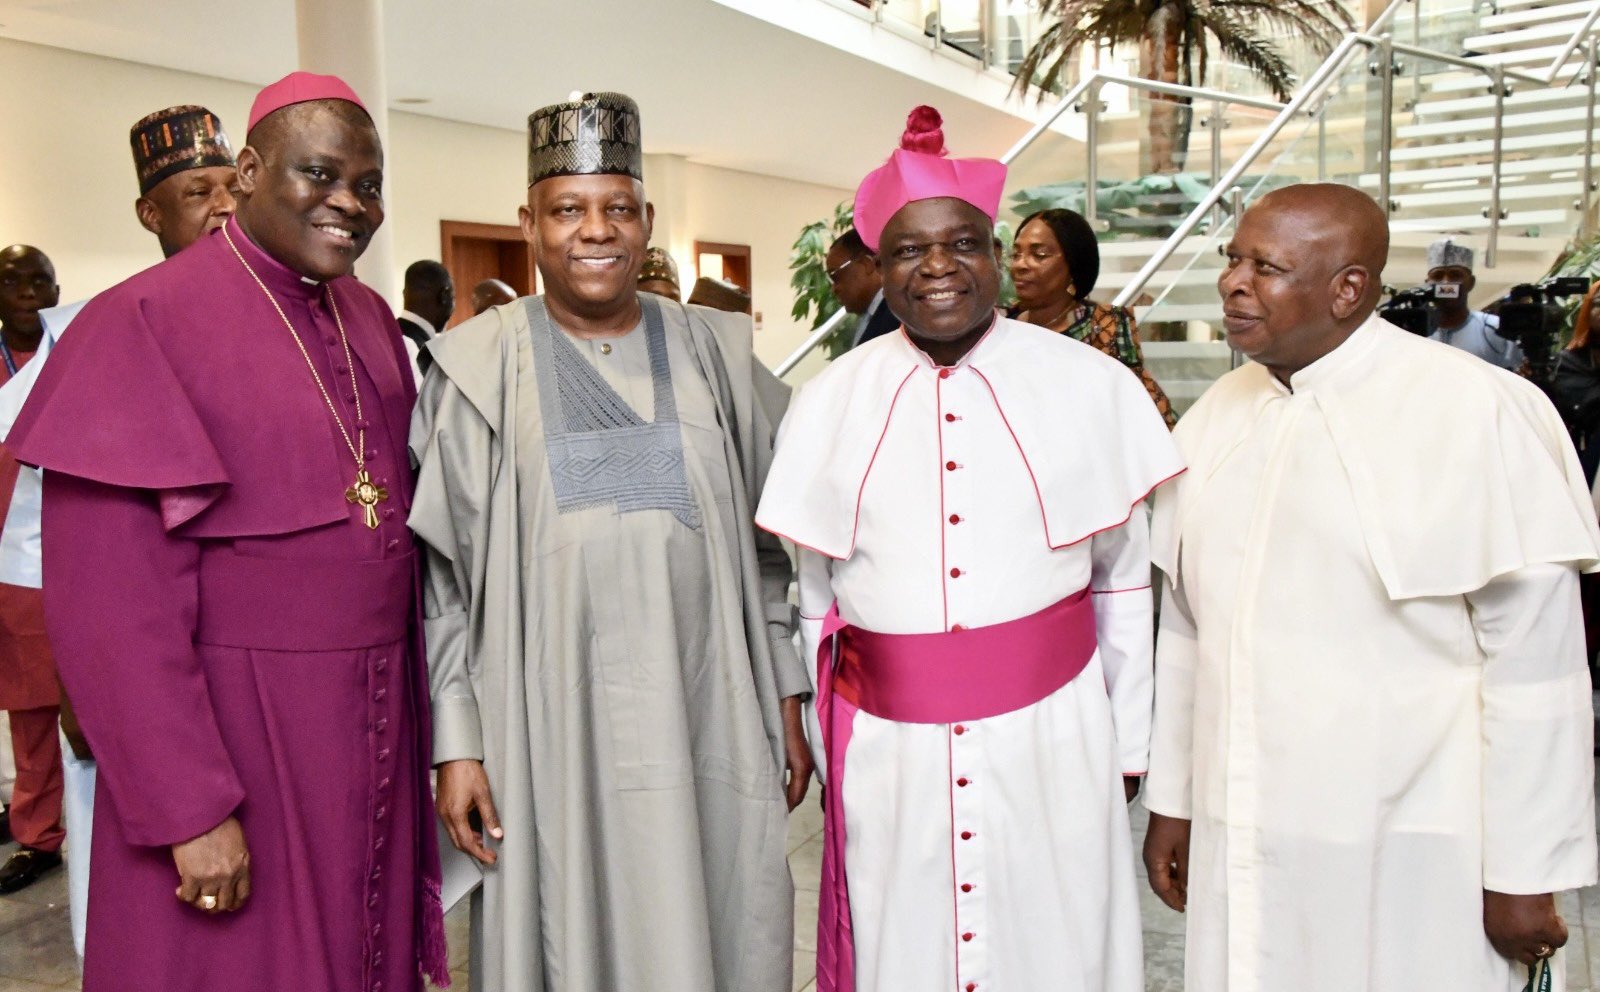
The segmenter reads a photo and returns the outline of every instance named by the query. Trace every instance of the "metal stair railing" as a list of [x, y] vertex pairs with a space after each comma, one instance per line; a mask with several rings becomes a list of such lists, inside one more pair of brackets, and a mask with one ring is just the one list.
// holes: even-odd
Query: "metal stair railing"
[[[1327, 108], [1322, 99], [1358, 53], [1376, 53], [1374, 72], [1382, 78], [1378, 160], [1378, 202], [1391, 214], [1395, 205], [1391, 197], [1393, 136], [1392, 121], [1397, 78], [1395, 55], [1440, 63], [1485, 75], [1495, 99], [1489, 206], [1482, 212], [1489, 222], [1484, 262], [1487, 268], [1495, 265], [1500, 221], [1507, 217], [1501, 203], [1504, 104], [1512, 80], [1543, 86], [1552, 86], [1577, 51], [1586, 52], [1587, 70], [1573, 79], [1583, 78], [1589, 90], [1582, 171], [1581, 216], [1588, 221], [1595, 183], [1593, 135], [1600, 70], [1600, 44], [1586, 43], [1600, 20], [1600, 2], [1596, 3], [1565, 45], [1541, 74], [1498, 65], [1483, 65], [1466, 58], [1395, 41], [1390, 34], [1396, 16], [1411, 0], [1393, 0], [1365, 31], [1348, 33], [1287, 103], [1200, 87], [1185, 86], [1097, 71], [1080, 80], [1059, 99], [1050, 113], [1038, 122], [999, 159], [1009, 165], [1070, 110], [1085, 113], [1086, 158], [1084, 216], [1098, 227], [1098, 163], [1096, 153], [1101, 114], [1100, 91], [1109, 84], [1213, 105], [1215, 119], [1228, 104], [1278, 112], [1225, 173], [1221, 169], [1221, 141], [1211, 141], [1212, 186], [1112, 301], [1123, 308], [1137, 299], [1155, 275], [1209, 216], [1215, 228], [1223, 218], [1223, 200], [1231, 199], [1233, 217], [1242, 209], [1243, 198], [1236, 184], [1291, 122], [1304, 115], [1320, 118]], [[841, 309], [824, 322], [774, 371], [784, 377], [851, 316]]]
[[[1167, 263], [1208, 212], [1215, 208], [1285, 126], [1317, 103], [1358, 51], [1376, 51], [1378, 70], [1383, 79], [1379, 160], [1380, 206], [1391, 213], [1392, 141], [1391, 114], [1395, 89], [1394, 57], [1397, 53], [1452, 65], [1488, 75], [1495, 100], [1489, 207], [1485, 211], [1490, 222], [1485, 253], [1485, 267], [1494, 266], [1500, 222], [1506, 216], [1500, 202], [1503, 155], [1504, 100], [1508, 93], [1507, 80], [1513, 79], [1549, 86], [1591, 32], [1600, 13], [1600, 3], [1591, 11], [1543, 76], [1498, 66], [1484, 66], [1466, 59], [1394, 41], [1386, 32], [1398, 11], [1413, 0], [1394, 0], [1367, 31], [1348, 34], [1276, 117], [1191, 211], [1112, 302], [1114, 306], [1125, 306], [1138, 297], [1155, 273]], [[1585, 146], [1581, 211], [1587, 219], [1593, 191], [1593, 124], [1596, 90], [1597, 47], [1588, 45], [1589, 131]]]

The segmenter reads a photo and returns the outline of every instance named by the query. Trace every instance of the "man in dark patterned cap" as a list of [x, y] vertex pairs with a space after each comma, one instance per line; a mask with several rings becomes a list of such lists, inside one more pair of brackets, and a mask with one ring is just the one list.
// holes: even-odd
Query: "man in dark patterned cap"
[[440, 813], [457, 848], [492, 866], [472, 904], [474, 992], [787, 992], [792, 968], [792, 889], [785, 859], [786, 814], [803, 796], [812, 770], [801, 727], [800, 702], [810, 683], [792, 645], [791, 566], [779, 540], [756, 533], [752, 517], [786, 391], [754, 358], [749, 318], [681, 304], [637, 289], [653, 219], [643, 193], [638, 109], [628, 97], [601, 92], [541, 110], [530, 116], [530, 186], [521, 226], [538, 259], [544, 293], [471, 319], [431, 345], [437, 369], [424, 384], [410, 436], [420, 478], [409, 521], [427, 552], [425, 593]]
[[638, 277], [638, 287], [641, 292], [649, 292], [677, 302], [681, 300], [681, 288], [676, 264], [665, 248], [652, 247], [646, 250], [645, 260]]
[[219, 118], [204, 107], [185, 105], [158, 111], [132, 125], [130, 140], [141, 192], [134, 208], [142, 225], [158, 238], [165, 256], [170, 257], [210, 231], [218, 229], [234, 213], [237, 184], [234, 156]]

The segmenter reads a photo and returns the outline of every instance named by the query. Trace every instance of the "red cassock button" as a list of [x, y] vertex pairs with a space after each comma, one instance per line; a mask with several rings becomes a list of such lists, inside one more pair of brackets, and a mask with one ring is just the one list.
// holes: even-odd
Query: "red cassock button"
[[967, 893], [973, 890], [973, 886], [969, 883], [963, 883], [960, 888], [962, 892]]
[[951, 514], [949, 517], [949, 523], [953, 525], [959, 524], [963, 519], [957, 514]]
[[964, 788], [969, 784], [969, 780], [964, 777], [957, 779], [956, 783], [958, 787]]
[[956, 470], [957, 466], [955, 462], [952, 460], [945, 463], [945, 467], [948, 471], [952, 471]]
[[962, 573], [960, 569], [957, 567], [955, 568], [951, 568], [949, 573], [951, 578], [959, 578]]
[[968, 942], [972, 940], [975, 935], [971, 932], [967, 932], [962, 934], [962, 939], [964, 942]]
[[968, 983], [965, 987], [965, 992], [974, 992], [977, 988], [977, 983]]
[[942, 379], [948, 379], [951, 373], [951, 370], [947, 368], [942, 368], [939, 373], [939, 377]]
[[957, 735], [961, 735], [966, 732], [966, 728], [962, 725], [957, 725], [953, 728], [953, 732]]
[[969, 840], [973, 837], [973, 833], [970, 831], [964, 831], [960, 834], [961, 840]]
[[958, 623], [951, 626], [951, 632], [959, 631], [963, 631], [969, 629], [963, 624]]
[[946, 413], [944, 419], [948, 422], [953, 422], [958, 418], [952, 413]]

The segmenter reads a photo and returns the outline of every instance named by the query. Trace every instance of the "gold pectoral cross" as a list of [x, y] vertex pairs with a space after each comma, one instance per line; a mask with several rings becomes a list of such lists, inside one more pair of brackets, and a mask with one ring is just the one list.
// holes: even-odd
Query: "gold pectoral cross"
[[365, 524], [370, 529], [376, 530], [379, 526], [379, 519], [376, 508], [377, 503], [389, 499], [389, 493], [387, 489], [374, 483], [366, 469], [362, 468], [358, 472], [355, 481], [345, 492], [345, 497], [350, 504], [359, 504], [363, 507]]

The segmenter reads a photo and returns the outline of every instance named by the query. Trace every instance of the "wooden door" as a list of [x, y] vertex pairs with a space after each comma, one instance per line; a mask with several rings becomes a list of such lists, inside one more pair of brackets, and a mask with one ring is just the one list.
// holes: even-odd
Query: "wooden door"
[[751, 291], [751, 248], [746, 245], [699, 241], [694, 243], [697, 272], [697, 277], [711, 277], [733, 283], [749, 295]]
[[532, 253], [518, 226], [463, 222], [441, 220], [441, 261], [451, 275], [456, 290], [456, 307], [447, 326], [452, 326], [472, 316], [471, 299], [473, 288], [484, 279], [498, 278], [510, 285], [520, 297], [538, 293], [537, 272]]

